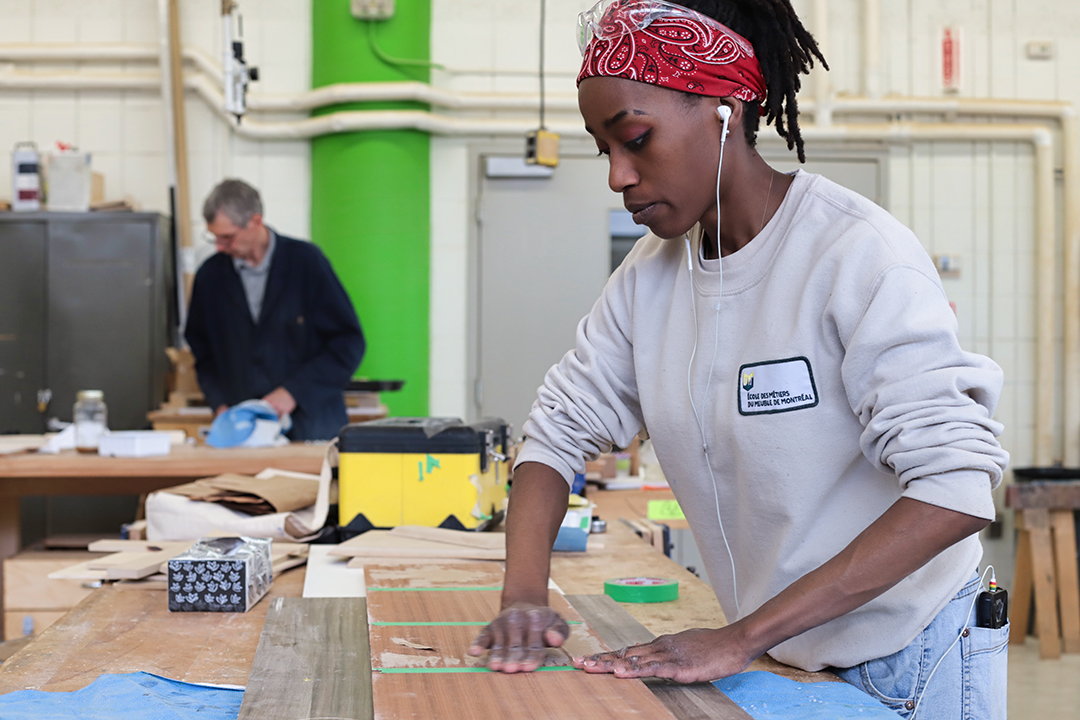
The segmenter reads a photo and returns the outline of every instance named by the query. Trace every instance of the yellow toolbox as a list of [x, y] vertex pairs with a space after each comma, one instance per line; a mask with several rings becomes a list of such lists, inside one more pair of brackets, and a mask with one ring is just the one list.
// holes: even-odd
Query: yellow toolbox
[[345, 536], [376, 528], [415, 525], [480, 531], [501, 521], [509, 467], [507, 457], [510, 441], [510, 426], [501, 419], [489, 418], [468, 425], [455, 418], [405, 418], [397, 417], [350, 425], [342, 429], [339, 439], [339, 515]]

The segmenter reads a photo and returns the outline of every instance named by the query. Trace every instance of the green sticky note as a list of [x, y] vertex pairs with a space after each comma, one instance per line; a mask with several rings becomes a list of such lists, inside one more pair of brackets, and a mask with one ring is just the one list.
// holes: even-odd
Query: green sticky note
[[681, 520], [686, 518], [677, 501], [678, 500], [671, 499], [669, 500], [649, 500], [647, 510], [647, 518], [654, 521], [675, 520]]

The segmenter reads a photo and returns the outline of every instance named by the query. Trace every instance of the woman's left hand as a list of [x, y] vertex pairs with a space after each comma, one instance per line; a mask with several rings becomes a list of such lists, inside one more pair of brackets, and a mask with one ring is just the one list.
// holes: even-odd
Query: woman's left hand
[[718, 629], [693, 629], [670, 635], [660, 636], [650, 643], [628, 647], [621, 650], [573, 659], [574, 666], [591, 673], [612, 673], [619, 677], [631, 678], [656, 677], [669, 679], [679, 683], [705, 682], [736, 674], [746, 669], [755, 658], [738, 639], [738, 633], [731, 626]]

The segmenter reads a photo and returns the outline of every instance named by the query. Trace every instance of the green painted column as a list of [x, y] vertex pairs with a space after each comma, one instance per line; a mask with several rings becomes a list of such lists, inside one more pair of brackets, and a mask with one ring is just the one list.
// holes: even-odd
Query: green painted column
[[[356, 376], [377, 379], [405, 379], [404, 390], [383, 395], [392, 415], [423, 416], [428, 414], [429, 376], [430, 167], [429, 138], [425, 133], [404, 130], [343, 133], [313, 138], [311, 172], [311, 237], [327, 255], [353, 301], [366, 336], [368, 350]], [[312, 87], [342, 82], [429, 81], [430, 33], [430, 0], [397, 0], [395, 17], [384, 21], [361, 21], [351, 16], [349, 0], [313, 0]], [[417, 103], [354, 103], [320, 109], [315, 115], [341, 110], [427, 109]], [[422, 61], [420, 65], [388, 62], [386, 58]]]

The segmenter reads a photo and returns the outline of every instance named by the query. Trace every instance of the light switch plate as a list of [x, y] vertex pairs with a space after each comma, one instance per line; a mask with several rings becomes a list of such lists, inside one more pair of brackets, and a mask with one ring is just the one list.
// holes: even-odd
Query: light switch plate
[[394, 14], [394, 0], [351, 0], [351, 12], [354, 17], [358, 19], [369, 20], [384, 20], [392, 18]]

